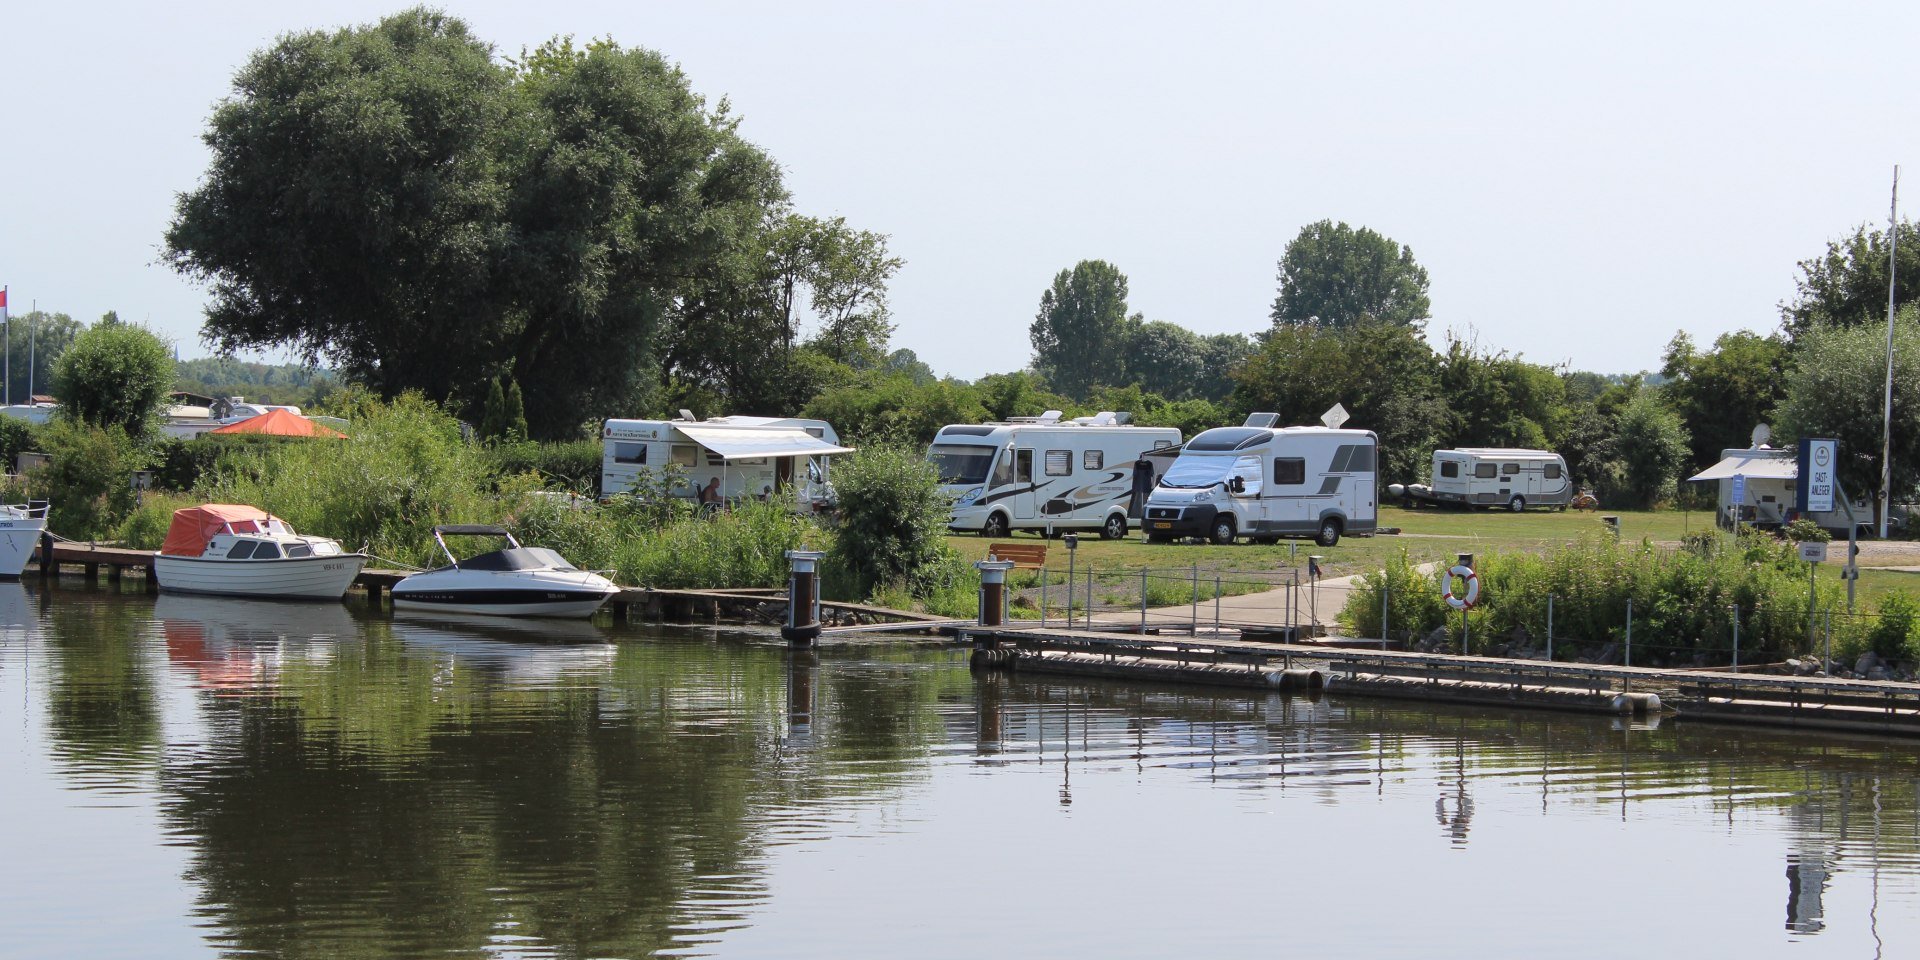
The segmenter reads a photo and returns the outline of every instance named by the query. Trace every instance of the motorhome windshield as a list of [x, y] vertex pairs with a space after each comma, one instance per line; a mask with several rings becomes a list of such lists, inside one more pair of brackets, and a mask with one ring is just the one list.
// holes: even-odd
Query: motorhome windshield
[[992, 446], [970, 445], [936, 444], [929, 449], [928, 460], [936, 466], [943, 484], [971, 485], [984, 483], [997, 448]]
[[1171, 488], [1203, 488], [1222, 482], [1231, 474], [1236, 458], [1231, 456], [1203, 456], [1181, 455], [1161, 478], [1160, 485]]

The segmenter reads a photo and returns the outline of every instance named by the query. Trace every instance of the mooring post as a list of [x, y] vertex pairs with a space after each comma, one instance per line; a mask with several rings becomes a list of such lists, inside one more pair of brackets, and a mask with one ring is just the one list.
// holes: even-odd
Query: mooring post
[[1143, 568], [1141, 572], [1140, 603], [1140, 633], [1145, 636], [1147, 628], [1148, 593], [1148, 568]]
[[1221, 626], [1221, 588], [1222, 582], [1220, 576], [1215, 576], [1214, 630], [1216, 635], [1220, 632]]
[[1047, 623], [1049, 576], [1047, 568], [1043, 565], [1040, 570], [1041, 586], [1040, 617], [1040, 625], [1044, 628]]
[[1631, 647], [1633, 611], [1633, 601], [1629, 597], [1626, 602], [1626, 620], [1625, 647], [1623, 661], [1624, 666], [1631, 666]]
[[1087, 574], [1086, 592], [1085, 590], [1087, 615], [1087, 629], [1092, 630], [1092, 624], [1094, 577], [1094, 572], [1091, 565]]
[[790, 562], [790, 574], [787, 619], [781, 630], [782, 637], [795, 647], [809, 647], [821, 633], [817, 564], [825, 556], [823, 551], [791, 550], [784, 554]]
[[1382, 607], [1382, 619], [1381, 628], [1382, 650], [1385, 650], [1389, 640], [1389, 607], [1390, 587], [1384, 570], [1381, 577]]
[[1737, 674], [1739, 669], [1739, 608], [1736, 604], [1730, 607], [1732, 614], [1732, 662], [1733, 672]]
[[1190, 631], [1192, 635], [1197, 637], [1197, 628], [1199, 593], [1199, 585], [1197, 563], [1193, 563], [1192, 568], [1192, 593], [1191, 624]]
[[1547, 600], [1546, 647], [1547, 660], [1550, 664], [1553, 660], [1554, 602], [1554, 596], [1549, 594]]
[[[981, 576], [978, 607], [978, 624], [983, 627], [999, 627], [1005, 623], [1005, 584], [1007, 572], [1014, 566], [1014, 561], [994, 560], [985, 560], [974, 563]], [[998, 646], [997, 634], [987, 634], [987, 639], [982, 642], [983, 648], [990, 649]]]
[[1078, 539], [1076, 534], [1070, 532], [1061, 537], [1068, 551], [1069, 563], [1069, 570], [1066, 583], [1068, 591], [1065, 615], [1066, 629], [1072, 631], [1074, 624], [1075, 561], [1078, 543]]
[[53, 554], [54, 541], [50, 531], [43, 530], [40, 537], [40, 575], [42, 580], [48, 580], [53, 577], [56, 567]]
[[1832, 639], [1831, 620], [1831, 609], [1825, 612], [1825, 626], [1824, 630], [1825, 638], [1825, 656], [1821, 667], [1823, 674], [1829, 671], [1832, 657], [1831, 650]]

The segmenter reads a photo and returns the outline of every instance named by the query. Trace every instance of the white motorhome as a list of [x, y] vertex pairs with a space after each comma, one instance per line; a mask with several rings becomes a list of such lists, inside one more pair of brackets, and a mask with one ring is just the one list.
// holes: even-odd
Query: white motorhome
[[1323, 546], [1333, 546], [1343, 534], [1372, 533], [1377, 527], [1378, 437], [1371, 431], [1310, 426], [1278, 427], [1276, 413], [1254, 413], [1243, 426], [1208, 429], [1190, 440], [1149, 497], [1144, 528], [1149, 541], [1165, 541], [1180, 537], [1203, 537], [1217, 544], [1232, 543], [1238, 536], [1268, 544], [1284, 537], [1310, 537]]
[[1433, 452], [1431, 485], [1389, 486], [1388, 494], [1410, 508], [1424, 503], [1474, 507], [1503, 507], [1516, 513], [1531, 507], [1565, 508], [1576, 494], [1563, 457], [1550, 451], [1514, 448], [1460, 448]]
[[[1058, 410], [1040, 416], [995, 423], [947, 425], [938, 432], [926, 455], [939, 471], [943, 491], [955, 499], [949, 528], [998, 538], [1018, 529], [1054, 531], [1097, 529], [1108, 540], [1126, 536], [1129, 524], [1128, 509], [1135, 482], [1136, 463], [1151, 451], [1177, 447], [1182, 439], [1178, 429], [1130, 425], [1126, 414], [1103, 412], [1092, 416], [1063, 420]], [[1165, 458], [1147, 458], [1152, 463], [1165, 464]], [[1141, 487], [1150, 487], [1151, 474]]]
[[684, 480], [671, 494], [694, 499], [712, 484], [716, 499], [726, 501], [791, 495], [794, 509], [808, 513], [832, 503], [828, 461], [833, 455], [852, 452], [841, 445], [830, 423], [812, 419], [729, 416], [697, 420], [685, 410], [681, 418], [667, 421], [610, 419], [603, 424], [602, 498], [634, 491], [643, 476], [658, 474], [675, 464]]
[[[1692, 482], [1717, 482], [1718, 497], [1717, 524], [1729, 529], [1736, 521], [1762, 529], [1775, 529], [1802, 517], [1795, 509], [1798, 466], [1795, 448], [1772, 448], [1762, 443], [1747, 449], [1722, 449], [1722, 460], [1688, 480]], [[1832, 533], [1845, 537], [1850, 524], [1868, 532], [1872, 529], [1873, 507], [1867, 499], [1857, 498], [1845, 506], [1837, 495], [1833, 512], [1808, 512], [1804, 517]]]

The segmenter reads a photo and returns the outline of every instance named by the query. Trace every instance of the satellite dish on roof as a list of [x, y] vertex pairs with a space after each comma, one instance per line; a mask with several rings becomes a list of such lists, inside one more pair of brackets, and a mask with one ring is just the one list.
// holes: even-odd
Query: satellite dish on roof
[[1322, 416], [1321, 421], [1325, 426], [1331, 429], [1337, 429], [1349, 419], [1349, 414], [1341, 404], [1337, 403]]
[[1758, 449], [1766, 446], [1772, 438], [1771, 428], [1768, 424], [1762, 423], [1754, 428], [1751, 435], [1751, 449]]

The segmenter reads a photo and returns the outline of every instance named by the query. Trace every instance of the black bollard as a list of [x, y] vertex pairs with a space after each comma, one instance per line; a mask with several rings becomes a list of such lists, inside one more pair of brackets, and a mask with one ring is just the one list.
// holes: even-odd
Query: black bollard
[[795, 647], [810, 646], [820, 634], [817, 563], [825, 554], [819, 551], [795, 550], [785, 553], [791, 564], [787, 618], [781, 629], [781, 636]]
[[[1005, 623], [1006, 604], [1005, 593], [1006, 573], [1014, 567], [1014, 561], [998, 560], [984, 560], [974, 563], [981, 575], [978, 609], [978, 625], [985, 627], [998, 627]], [[995, 644], [989, 639], [988, 646]]]
[[43, 580], [49, 580], [53, 577], [56, 567], [53, 558], [53, 549], [54, 541], [51, 532], [43, 530], [40, 537], [39, 552], [40, 575]]

